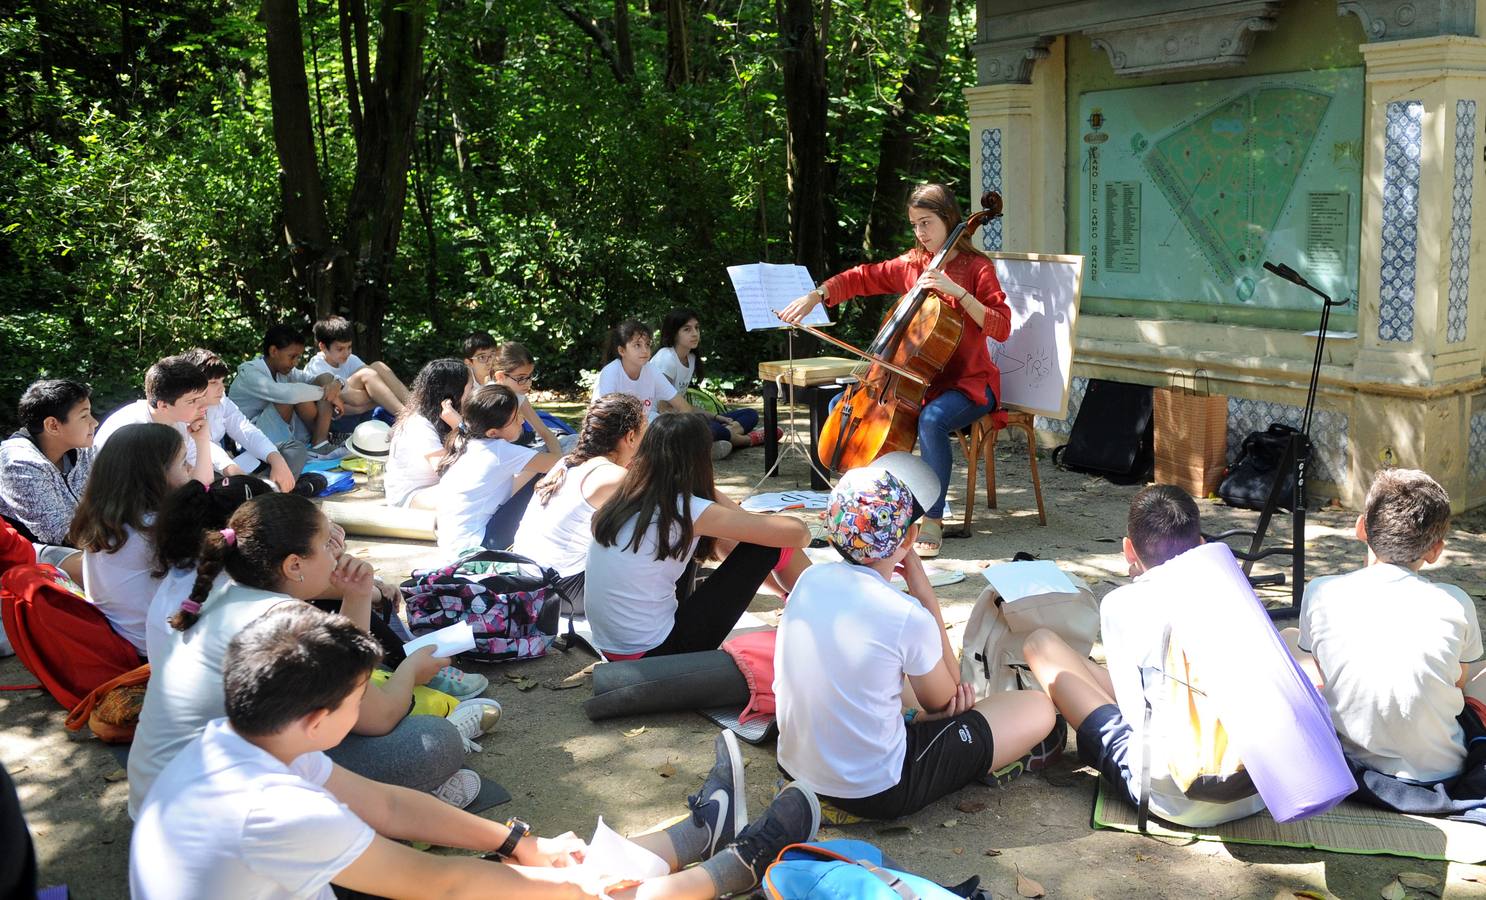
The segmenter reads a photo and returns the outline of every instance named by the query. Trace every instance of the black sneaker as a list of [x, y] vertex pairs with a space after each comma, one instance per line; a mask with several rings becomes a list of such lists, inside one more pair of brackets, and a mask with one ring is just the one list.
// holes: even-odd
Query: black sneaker
[[709, 839], [703, 859], [710, 857], [737, 838], [747, 822], [747, 804], [744, 780], [744, 768], [738, 743], [732, 731], [724, 729], [718, 736], [715, 743], [716, 763], [697, 793], [688, 798], [688, 805], [695, 823], [708, 829]]
[[995, 787], [1004, 786], [1015, 780], [1023, 774], [1041, 771], [1064, 752], [1067, 740], [1067, 721], [1059, 714], [1050, 733], [1024, 756], [1002, 768], [993, 771], [980, 779], [981, 783]]
[[741, 887], [736, 884], [727, 885], [731, 893], [741, 893], [757, 885], [765, 870], [788, 845], [813, 841], [821, 822], [821, 808], [818, 798], [809, 788], [797, 782], [791, 782], [773, 801], [761, 817], [748, 825], [724, 854], [735, 855], [752, 876], [752, 884]]

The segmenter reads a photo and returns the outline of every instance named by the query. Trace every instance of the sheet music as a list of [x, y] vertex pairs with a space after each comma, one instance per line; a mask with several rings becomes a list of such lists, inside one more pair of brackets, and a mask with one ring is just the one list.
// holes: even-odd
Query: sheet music
[[[782, 328], [787, 327], [774, 312], [817, 287], [807, 269], [799, 265], [758, 264], [731, 266], [727, 270], [739, 301], [746, 330], [750, 331]], [[817, 326], [831, 325], [823, 304], [814, 308], [804, 319], [805, 324]]]

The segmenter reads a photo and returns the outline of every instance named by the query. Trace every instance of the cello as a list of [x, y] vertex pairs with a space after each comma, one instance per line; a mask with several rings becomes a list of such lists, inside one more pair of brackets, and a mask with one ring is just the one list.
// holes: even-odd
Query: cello
[[[933, 290], [916, 286], [901, 298], [889, 312], [866, 351], [811, 326], [800, 324], [796, 327], [865, 359], [868, 364], [822, 425], [817, 444], [817, 456], [832, 471], [841, 472], [870, 463], [888, 452], [912, 450], [917, 439], [917, 423], [928, 387], [954, 353], [963, 329], [959, 313], [941, 300]], [[986, 192], [981, 199], [982, 209], [956, 225], [924, 271], [941, 269], [957, 240], [968, 229], [976, 229], [1002, 214], [1002, 198], [998, 192]]]

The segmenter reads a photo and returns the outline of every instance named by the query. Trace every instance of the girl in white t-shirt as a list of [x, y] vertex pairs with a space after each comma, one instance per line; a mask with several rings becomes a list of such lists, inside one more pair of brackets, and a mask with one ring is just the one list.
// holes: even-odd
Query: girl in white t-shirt
[[[662, 410], [662, 404], [682, 413], [699, 412], [686, 401], [684, 390], [678, 391], [657, 369], [647, 365], [651, 357], [652, 340], [650, 328], [638, 320], [630, 319], [623, 322], [611, 331], [606, 350], [606, 357], [610, 360], [601, 371], [593, 393], [593, 400], [617, 392], [630, 394], [641, 401], [648, 421], [653, 421]], [[715, 438], [710, 455], [715, 459], [725, 458], [732, 450], [732, 442]], [[701, 414], [710, 420], [710, 414]]]
[[439, 359], [427, 363], [414, 380], [409, 399], [392, 430], [384, 480], [387, 506], [433, 509], [438, 496], [431, 490], [439, 481], [437, 465], [445, 453], [447, 437], [460, 422], [460, 408], [472, 387], [470, 370], [458, 359]]
[[[595, 516], [586, 565], [586, 609], [596, 645], [609, 659], [625, 659], [717, 649], [773, 571], [786, 591], [810, 563], [800, 549], [810, 542], [809, 528], [799, 519], [747, 513], [715, 488], [708, 447], [712, 440], [704, 419], [692, 414], [664, 414], [650, 423], [619, 487]], [[694, 560], [721, 559], [714, 573], [693, 591]]]
[[561, 459], [535, 486], [533, 502], [527, 505], [511, 550], [555, 570], [562, 577], [564, 592], [573, 602], [574, 614], [581, 614], [585, 564], [592, 535], [591, 518], [617, 488], [639, 444], [646, 424], [643, 407], [635, 397], [616, 392], [594, 401], [585, 415], [575, 450]]
[[462, 407], [463, 420], [454, 435], [448, 453], [439, 463], [437, 532], [440, 549], [447, 555], [478, 547], [501, 550], [510, 546], [532, 493], [532, 479], [548, 470], [558, 460], [555, 453], [539, 453], [511, 442], [522, 431], [521, 398], [504, 385], [490, 384], [475, 390]]
[[[662, 322], [660, 333], [660, 348], [646, 366], [656, 369], [684, 399], [693, 379], [701, 377], [703, 362], [697, 351], [701, 335], [698, 313], [688, 307], [669, 311]], [[708, 419], [714, 441], [728, 440], [734, 448], [756, 446], [763, 443], [763, 432], [757, 429], [759, 418], [757, 411], [743, 407], [718, 414], [699, 409]]]
[[186, 445], [179, 430], [167, 425], [145, 423], [122, 426], [92, 462], [97, 477], [90, 476], [72, 522], [70, 542], [83, 551], [82, 570], [85, 595], [102, 612], [116, 632], [131, 642], [141, 654], [146, 653], [146, 611], [160, 581], [152, 573], [154, 558], [153, 531], [154, 517], [169, 492], [193, 479], [186, 463]]

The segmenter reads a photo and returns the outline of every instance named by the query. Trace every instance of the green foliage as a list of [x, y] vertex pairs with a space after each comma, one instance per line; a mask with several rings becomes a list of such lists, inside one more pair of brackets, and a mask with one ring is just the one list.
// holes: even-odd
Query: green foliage
[[[546, 390], [577, 385], [580, 371], [597, 369], [606, 328], [631, 315], [656, 323], [669, 307], [685, 304], [701, 310], [709, 377], [745, 388], [758, 360], [783, 355], [781, 335], [744, 335], [725, 271], [731, 263], [789, 261], [782, 88], [773, 2], [691, 3], [692, 83], [665, 91], [665, 15], [659, 5], [629, 7], [636, 76], [619, 84], [597, 45], [547, 0], [489, 0], [442, 6], [431, 18], [414, 164], [385, 330], [384, 356], [408, 377], [428, 358], [456, 354], [459, 337], [476, 328], [526, 343], [537, 357]], [[91, 380], [104, 408], [136, 391], [144, 366], [159, 355], [206, 343], [230, 359], [251, 355], [266, 322], [303, 314], [280, 229], [277, 170], [263, 40], [255, 5], [184, 3], [130, 11], [68, 2], [23, 4], [0, 25], [0, 389], [0, 419], [9, 419], [13, 397], [34, 377], [67, 375]], [[829, 39], [832, 264], [859, 262], [884, 116], [895, 100], [917, 24], [901, 3], [832, 1]], [[321, 2], [302, 8], [316, 144], [334, 223], [343, 217], [355, 156], [335, 5]], [[970, 12], [955, 13], [950, 53], [933, 114], [922, 121], [920, 176], [952, 181], [968, 200], [963, 88], [972, 83]], [[871, 330], [879, 310], [848, 310], [846, 336]], [[611, 4], [585, 0], [576, 4], [612, 34]]]

